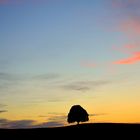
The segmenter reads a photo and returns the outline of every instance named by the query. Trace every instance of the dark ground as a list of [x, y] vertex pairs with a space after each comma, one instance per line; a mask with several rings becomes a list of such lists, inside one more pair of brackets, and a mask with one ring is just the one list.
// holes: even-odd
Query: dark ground
[[5, 140], [9, 139], [13, 140], [17, 139], [21, 140], [22, 139], [37, 139], [41, 140], [53, 139], [73, 139], [71, 140], [79, 139], [77, 140], [84, 139], [94, 139], [101, 138], [103, 139], [110, 138], [113, 140], [117, 138], [118, 140], [118, 138], [123, 139], [121, 138], [136, 140], [134, 139], [140, 140], [140, 124], [131, 124], [113, 123], [85, 123], [87, 124], [74, 125], [61, 127], [45, 128], [24, 129], [0, 129], [0, 140]]

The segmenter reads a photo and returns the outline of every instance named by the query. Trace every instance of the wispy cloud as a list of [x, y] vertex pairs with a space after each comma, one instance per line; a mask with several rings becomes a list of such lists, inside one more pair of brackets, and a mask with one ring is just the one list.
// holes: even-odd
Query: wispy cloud
[[140, 48], [140, 44], [136, 42], [137, 43], [127, 43], [120, 47], [113, 46], [112, 49], [112, 50], [123, 53], [127, 54], [131, 54], [139, 50]]
[[117, 9], [121, 11], [121, 15], [122, 17], [119, 23], [119, 30], [123, 33], [128, 37], [131, 37], [131, 40], [133, 40], [137, 38], [139, 41], [140, 31], [140, 15], [139, 11], [140, 7], [140, 1], [138, 0], [119, 0], [120, 2], [120, 7], [121, 8]]
[[0, 110], [0, 114], [1, 113], [7, 112], [7, 110]]
[[4, 104], [0, 104], [0, 109], [2, 107], [6, 107], [8, 105]]
[[54, 80], [60, 78], [60, 75], [56, 73], [49, 73], [47, 74], [42, 74], [34, 76], [33, 78], [37, 80]]
[[[23, 128], [35, 128], [50, 127], [63, 126], [65, 125], [66, 117], [64, 113], [51, 112], [46, 115], [40, 115], [37, 117], [45, 118], [45, 120], [48, 120], [40, 123], [35, 120], [30, 119], [24, 120], [12, 120], [4, 119], [0, 119], [0, 128], [8, 128], [12, 129]], [[1, 110], [0, 113], [6, 112], [6, 110]]]
[[91, 89], [95, 89], [96, 88], [107, 84], [111, 82], [109, 81], [102, 80], [98, 80], [96, 81], [83, 81], [73, 82], [63, 86], [64, 89], [69, 90], [83, 91], [87, 91]]
[[122, 13], [126, 15], [127, 14], [128, 15], [129, 13], [129, 16], [133, 15], [131, 16], [139, 14], [140, 1], [138, 0], [110, 0], [113, 8], [115, 8], [121, 10], [120, 12], [124, 12]]
[[28, 88], [33, 87], [33, 90], [41, 88], [50, 88], [52, 89], [56, 82], [57, 83], [62, 78], [59, 74], [55, 73], [50, 73], [34, 74], [27, 74], [29, 73], [25, 74], [26, 73], [20, 74], [9, 73], [4, 72], [0, 72], [0, 89], [1, 93], [0, 94], [6, 93], [7, 94], [12, 91], [23, 90], [23, 86], [25, 91]]
[[2, 72], [0, 72], [0, 81], [9, 81], [10, 82], [19, 81], [17, 82], [24, 81], [39, 80], [46, 81], [44, 80], [49, 81], [51, 81], [56, 80], [60, 78], [60, 75], [56, 73], [52, 73], [42, 74], [30, 75], [32, 74], [17, 74]]
[[139, 44], [127, 44], [122, 47], [113, 47], [113, 50], [115, 50], [128, 55], [129, 53], [129, 57], [118, 60], [113, 62], [113, 64], [134, 64], [140, 61], [140, 53], [139, 48], [140, 48]]
[[48, 121], [53, 122], [64, 122], [66, 120], [67, 116], [63, 115], [53, 115], [55, 116], [51, 116], [48, 120]]
[[14, 79], [15, 81], [16, 77], [12, 74], [3, 72], [0, 72], [0, 80], [8, 80], [9, 81]]
[[16, 129], [21, 128], [35, 128], [50, 127], [62, 126], [65, 124], [61, 122], [56, 122], [52, 121], [40, 123], [39, 124], [34, 120], [16, 120], [12, 121], [14, 120], [0, 119], [0, 128]]
[[65, 121], [67, 117], [64, 113], [52, 112], [48, 112], [48, 114], [46, 115], [40, 115], [37, 117], [46, 118], [48, 118], [46, 119], [50, 122], [64, 122]]
[[53, 127], [64, 126], [64, 123], [60, 122], [47, 122], [37, 125], [33, 126], [37, 128], [49, 127]]
[[136, 63], [140, 61], [140, 52], [134, 52], [136, 53], [132, 54], [133, 55], [128, 58], [124, 59], [123, 59], [113, 62], [113, 64], [132, 64]]
[[14, 89], [17, 85], [21, 84], [20, 83], [24, 78], [23, 79], [21, 75], [11, 74], [13, 73], [0, 72], [0, 90], [2, 94], [2, 91], [7, 91], [12, 88], [14, 87]]
[[140, 34], [140, 18], [136, 17], [133, 18], [132, 18], [122, 21], [122, 23], [120, 25], [120, 31], [121, 31], [127, 35], [127, 36], [132, 37], [138, 37]]
[[13, 121], [5, 119], [0, 119], [0, 128], [14, 128], [12, 129], [19, 128], [29, 128], [33, 126], [35, 122], [36, 121], [30, 120], [19, 120]]
[[[112, 1], [113, 7], [118, 11], [121, 16], [120, 20], [118, 22], [118, 28], [121, 33], [127, 38], [129, 38], [129, 42], [128, 42], [122, 47], [116, 47], [113, 49], [121, 52], [125, 54], [124, 58], [119, 59], [113, 62], [113, 64], [122, 64], [120, 65], [127, 64], [134, 64], [140, 61], [140, 39], [139, 41], [140, 33], [140, 11], [139, 13], [140, 5], [140, 1], [138, 0], [119, 0], [115, 1]], [[128, 55], [130, 56], [126, 56], [126, 54]]]
[[94, 114], [89, 114], [89, 116], [98, 116], [107, 115], [107, 113], [98, 113]]
[[65, 125], [66, 119], [67, 121], [67, 116], [63, 113], [54, 112], [50, 112], [46, 115], [40, 115], [37, 117], [46, 118], [48, 122], [46, 122], [42, 124], [41, 123], [41, 128], [44, 124], [44, 126], [52, 127], [50, 126], [61, 126]]
[[7, 110], [3, 109], [4, 108], [8, 105], [2, 104], [0, 104], [0, 108], [2, 108], [2, 111], [1, 109], [0, 112], [1, 113], [9, 112]]

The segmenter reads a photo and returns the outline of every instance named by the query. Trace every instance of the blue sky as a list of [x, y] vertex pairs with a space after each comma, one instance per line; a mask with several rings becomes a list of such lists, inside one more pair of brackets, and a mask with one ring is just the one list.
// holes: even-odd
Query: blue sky
[[[125, 103], [125, 96], [127, 96], [128, 84], [131, 92], [135, 83], [136, 90], [136, 95], [140, 97], [138, 85], [139, 81], [139, 63], [140, 58], [139, 47], [140, 23], [138, 10], [140, 5], [139, 1], [119, 0], [118, 1], [110, 0], [106, 1], [102, 0], [56, 0], [28, 1], [4, 0], [0, 2], [0, 57], [0, 103], [4, 105], [1, 110], [1, 118], [7, 119], [6, 124], [10, 120], [21, 120], [28, 119], [39, 120], [36, 116], [41, 111], [39, 115], [49, 114], [50, 110], [54, 110], [55, 113], [66, 113], [72, 104], [80, 103], [87, 107], [92, 114], [91, 106], [95, 104], [97, 113], [108, 113], [112, 111], [112, 107], [104, 112], [98, 103], [103, 100], [102, 106], [117, 98], [119, 104], [119, 97], [118, 93], [113, 94], [112, 91], [119, 90]], [[113, 115], [97, 120], [98, 121], [123, 121], [134, 122], [135, 118], [115, 120]], [[27, 112], [35, 109], [37, 106], [39, 110], [33, 111], [33, 115]], [[28, 107], [28, 103], [32, 103], [35, 102], [35, 106]], [[62, 108], [67, 101], [67, 107], [63, 110]], [[19, 115], [20, 111], [25, 111], [24, 115]], [[91, 99], [97, 96], [97, 99], [92, 102]], [[54, 104], [50, 108], [50, 101]], [[134, 98], [132, 94], [131, 95], [128, 99]], [[103, 92], [103, 95], [98, 95], [98, 93]], [[44, 108], [44, 110], [40, 110], [39, 107]], [[126, 84], [123, 89], [122, 84]], [[129, 104], [130, 100], [126, 103]], [[111, 94], [105, 94], [109, 92]], [[29, 118], [25, 116], [30, 116]]]
[[111, 59], [111, 47], [118, 42], [118, 38], [122, 44], [125, 38], [118, 33], [112, 32], [112, 24], [116, 18], [113, 18], [107, 5], [107, 4], [102, 1], [91, 1], [87, 2], [83, 1], [78, 2], [70, 1], [62, 1], [58, 2], [54, 1], [53, 2], [49, 1], [48, 3], [37, 5], [26, 3], [23, 5], [2, 5], [1, 11], [2, 15], [1, 19], [2, 23], [2, 31], [1, 44], [2, 54], [1, 56], [4, 61], [10, 61], [14, 65], [10, 67], [12, 72], [25, 72], [29, 72], [33, 73], [32, 69], [38, 73], [42, 73], [43, 68], [45, 71], [54, 72], [56, 68], [60, 72], [75, 71], [79, 71], [80, 63], [86, 61], [90, 63], [94, 63], [94, 61], [101, 62]]

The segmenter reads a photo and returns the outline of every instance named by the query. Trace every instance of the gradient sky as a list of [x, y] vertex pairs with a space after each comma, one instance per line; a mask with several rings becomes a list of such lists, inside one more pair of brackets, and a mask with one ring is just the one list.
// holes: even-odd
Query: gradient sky
[[86, 109], [89, 114], [90, 122], [123, 122], [140, 123], [140, 89], [139, 85], [140, 81], [140, 23], [140, 0], [0, 0], [0, 127], [4, 128], [35, 127], [39, 127], [66, 125], [68, 124], [66, 120], [70, 107], [75, 104], [79, 104]]

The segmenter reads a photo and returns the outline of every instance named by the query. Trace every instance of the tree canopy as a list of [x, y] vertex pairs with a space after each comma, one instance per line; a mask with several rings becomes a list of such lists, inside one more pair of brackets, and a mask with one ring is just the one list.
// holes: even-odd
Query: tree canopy
[[80, 122], [84, 122], [89, 120], [88, 116], [89, 116], [87, 112], [84, 108], [79, 105], [73, 105], [70, 110], [68, 114], [68, 118], [67, 119], [68, 123], [72, 123], [77, 122], [78, 125]]

